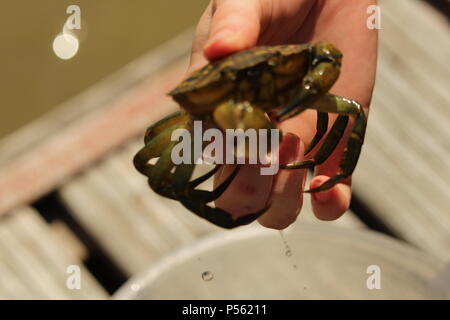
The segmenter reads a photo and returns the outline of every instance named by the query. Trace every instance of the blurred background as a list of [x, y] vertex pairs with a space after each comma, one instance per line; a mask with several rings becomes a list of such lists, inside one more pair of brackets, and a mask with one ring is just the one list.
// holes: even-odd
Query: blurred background
[[[450, 289], [450, 172], [447, 168], [450, 154], [450, 74], [449, 1], [381, 0], [381, 24], [378, 74], [365, 146], [354, 177], [354, 193], [350, 210], [336, 222], [319, 222], [313, 217], [307, 196], [302, 214], [295, 224], [282, 233], [264, 229], [256, 224], [233, 231], [225, 231], [197, 218], [177, 203], [155, 195], [132, 165], [132, 156], [143, 146], [142, 137], [145, 127], [178, 108], [166, 95], [183, 77], [187, 64], [194, 26], [209, 1], [156, 0], [36, 1], [3, 1], [0, 16], [1, 107], [0, 112], [0, 299], [197, 299], [321, 299], [352, 299], [448, 298]], [[73, 5], [80, 7], [80, 29], [68, 30], [65, 23], [77, 15]], [[377, 270], [381, 271], [381, 288], [375, 278]]]
[[[2, 89], [3, 105], [0, 122], [0, 138], [55, 107], [67, 99], [92, 85], [110, 73], [195, 24], [209, 1], [204, 0], [186, 1], [136, 0], [127, 5], [121, 0], [71, 1], [43, 0], [37, 1], [19, 0], [17, 1], [4, 1], [0, 15], [2, 27], [0, 38], [2, 45], [0, 56], [2, 63], [2, 74], [0, 85]], [[70, 15], [65, 12], [70, 5], [78, 5], [81, 10], [81, 29], [72, 31], [79, 39], [80, 50], [70, 60], [62, 60], [55, 55], [52, 45], [56, 36], [62, 32], [64, 24]]]

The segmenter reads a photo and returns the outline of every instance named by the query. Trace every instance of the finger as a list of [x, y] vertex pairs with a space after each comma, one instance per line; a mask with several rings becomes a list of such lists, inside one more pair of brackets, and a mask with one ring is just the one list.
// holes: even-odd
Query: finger
[[[272, 187], [273, 176], [260, 174], [261, 167], [256, 165], [243, 165], [236, 177], [228, 188], [220, 198], [215, 202], [215, 206], [231, 213], [234, 220], [235, 219], [244, 215], [255, 212], [264, 208], [270, 195]], [[214, 187], [218, 186], [223, 181], [229, 176], [235, 167], [231, 165], [226, 165], [216, 176], [214, 180]]]
[[373, 90], [377, 57], [377, 29], [371, 29], [367, 28], [367, 8], [371, 5], [376, 4], [376, 0], [363, 0], [359, 1], [347, 0], [328, 0], [321, 6], [315, 6], [319, 11], [309, 17], [312, 35], [312, 41], [322, 40], [331, 42], [339, 48], [343, 54], [342, 64], [340, 77], [331, 90], [332, 93], [356, 100], [367, 110], [369, 106]]
[[[369, 107], [374, 81], [377, 56], [377, 31], [366, 28], [366, 9], [370, 4], [374, 4], [375, 0], [353, 1], [348, 0], [342, 1], [333, 0], [327, 2], [322, 11], [314, 22], [313, 39], [319, 39], [333, 42], [344, 54], [340, 77], [331, 90], [332, 93], [356, 100], [362, 105], [366, 113]], [[314, 212], [319, 219], [328, 220], [337, 219], [348, 209], [351, 197], [351, 179], [347, 179], [327, 192], [313, 194], [311, 198]], [[316, 168], [316, 175], [311, 182], [311, 187], [319, 186], [330, 177], [334, 176], [340, 171], [339, 167], [353, 121], [351, 120], [343, 138], [329, 159]]]
[[247, 49], [253, 47], [257, 43], [261, 26], [261, 8], [260, 1], [252, 0], [218, 0], [214, 2], [215, 6], [212, 19], [208, 40], [204, 48], [204, 55], [209, 60], [214, 60], [235, 52]]
[[299, 43], [297, 33], [303, 29], [303, 25], [308, 16], [309, 16], [312, 9], [317, 4], [316, 0], [277, 1], [276, 1], [268, 1], [262, 2], [263, 15], [262, 16], [262, 31], [259, 40], [259, 44], [266, 45], [273, 45], [295, 43]]
[[[350, 204], [351, 196], [351, 178], [347, 178], [342, 181], [329, 190], [324, 192], [312, 193], [311, 200], [313, 211], [317, 218], [323, 220], [334, 220], [338, 218], [347, 211]], [[325, 162], [315, 168], [315, 172], [310, 184], [311, 188], [319, 186], [331, 177], [332, 177], [341, 172], [340, 165], [349, 135], [349, 129], [353, 121], [350, 119], [348, 127], [344, 135], [331, 155]], [[332, 119], [337, 117], [334, 115], [330, 115], [331, 120]], [[333, 122], [333, 119], [329, 125], [331, 127]]]
[[193, 41], [189, 66], [187, 72], [188, 75], [201, 67], [207, 63], [207, 61], [203, 54], [203, 48], [208, 38], [209, 31], [212, 17], [212, 1], [205, 10], [202, 15], [197, 25]]
[[[311, 194], [311, 202], [314, 214], [318, 219], [328, 221], [335, 220], [342, 216], [349, 208], [351, 196], [351, 188], [349, 183], [339, 183], [327, 191], [314, 193]], [[330, 176], [322, 175], [316, 175], [311, 181], [310, 188], [314, 188], [319, 186], [323, 183], [328, 180]]]
[[[275, 177], [270, 200], [271, 206], [269, 210], [262, 216], [257, 221], [265, 227], [280, 230], [284, 229], [294, 222], [299, 214], [303, 203], [303, 188], [306, 177], [306, 170], [285, 170], [281, 169]], [[303, 160], [304, 145], [300, 139], [293, 134], [288, 133], [284, 137], [280, 146], [279, 157], [281, 164]]]

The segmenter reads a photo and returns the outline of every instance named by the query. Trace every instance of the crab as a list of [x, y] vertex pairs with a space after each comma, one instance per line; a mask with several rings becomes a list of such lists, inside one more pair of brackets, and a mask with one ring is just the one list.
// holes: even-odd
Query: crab
[[[264, 213], [270, 205], [256, 212], [250, 212], [236, 219], [227, 211], [208, 205], [223, 194], [238, 173], [240, 166], [236, 166], [234, 170], [221, 184], [211, 191], [196, 189], [199, 185], [213, 176], [219, 170], [220, 164], [204, 175], [192, 180], [195, 162], [175, 165], [171, 159], [171, 153], [176, 143], [170, 139], [175, 129], [193, 130], [193, 120], [200, 120], [209, 126], [222, 130], [238, 128], [269, 129], [276, 128], [278, 123], [295, 116], [307, 109], [314, 109], [317, 113], [317, 124], [316, 133], [305, 151], [306, 156], [323, 140], [322, 144], [312, 156], [303, 161], [279, 165], [283, 169], [299, 169], [312, 168], [323, 163], [332, 153], [341, 139], [348, 124], [349, 117], [355, 118], [340, 165], [340, 171], [319, 186], [304, 192], [317, 192], [326, 191], [352, 174], [357, 164], [364, 139], [367, 118], [361, 106], [356, 101], [334, 95], [328, 92], [339, 76], [342, 57], [340, 50], [330, 43], [321, 41], [313, 44], [262, 46], [239, 52], [205, 66], [180, 83], [169, 95], [181, 106], [180, 110], [155, 123], [146, 130], [144, 142], [145, 146], [134, 156], [134, 164], [137, 170], [148, 178], [150, 187], [157, 193], [165, 197], [176, 200], [195, 214], [223, 228], [232, 228], [251, 223]], [[336, 113], [337, 117], [328, 133], [328, 113]], [[157, 157], [156, 162], [149, 162]]]

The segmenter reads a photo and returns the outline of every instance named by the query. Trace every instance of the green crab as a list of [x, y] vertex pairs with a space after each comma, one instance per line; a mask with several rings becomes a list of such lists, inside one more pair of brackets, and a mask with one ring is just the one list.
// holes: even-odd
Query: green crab
[[[306, 192], [319, 192], [327, 190], [351, 175], [356, 166], [364, 139], [367, 119], [362, 107], [355, 101], [334, 95], [328, 92], [339, 76], [342, 57], [342, 53], [332, 44], [325, 42], [318, 42], [314, 44], [268, 46], [257, 47], [231, 55], [221, 60], [210, 63], [183, 81], [169, 94], [183, 108], [147, 128], [144, 141], [145, 145], [134, 157], [134, 165], [138, 171], [149, 178], [149, 185], [158, 194], [178, 201], [195, 214], [223, 228], [232, 228], [252, 222], [265, 212], [269, 206], [257, 212], [251, 212], [235, 220], [227, 211], [207, 205], [220, 197], [234, 179], [239, 170], [239, 165], [225, 181], [212, 191], [195, 189], [202, 183], [213, 176], [221, 166], [217, 164], [214, 169], [202, 176], [191, 181], [196, 161], [175, 165], [171, 159], [171, 152], [178, 141], [171, 141], [171, 135], [177, 128], [192, 130], [194, 120], [200, 120], [208, 126], [222, 130], [238, 128], [245, 129], [275, 129], [278, 122], [292, 117], [307, 109], [314, 109], [317, 113], [317, 129], [314, 137], [306, 149], [306, 155], [322, 140], [322, 144], [312, 157], [301, 162], [279, 165], [284, 169], [296, 169], [311, 168], [324, 162], [331, 154], [344, 134], [350, 116], [355, 119], [340, 166], [340, 172], [319, 186]], [[328, 113], [339, 114], [327, 135]], [[156, 162], [149, 162], [157, 157]]]

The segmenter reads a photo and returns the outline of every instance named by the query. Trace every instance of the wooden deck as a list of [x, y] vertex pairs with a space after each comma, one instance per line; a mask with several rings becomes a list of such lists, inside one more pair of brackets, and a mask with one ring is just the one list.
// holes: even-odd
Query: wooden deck
[[[163, 199], [150, 191], [144, 178], [137, 173], [131, 163], [132, 157], [142, 144], [142, 134], [148, 124], [175, 110], [176, 106], [165, 94], [183, 77], [193, 31], [188, 31], [156, 50], [126, 66], [100, 83], [66, 103], [57, 110], [0, 141], [0, 294], [1, 299], [103, 299], [109, 297], [125, 280], [142, 272], [177, 250], [198, 243], [212, 234], [226, 232], [194, 216], [174, 201]], [[382, 12], [378, 73], [365, 146], [353, 180], [356, 199], [351, 210], [336, 222], [319, 222], [313, 217], [308, 198], [296, 226], [309, 223], [360, 232], [372, 228], [398, 239], [436, 264], [434, 281], [444, 290], [450, 290], [450, 284], [435, 279], [448, 279], [444, 265], [450, 262], [450, 171], [446, 169], [450, 155], [450, 108], [450, 67], [447, 63], [450, 51], [449, 24], [440, 14], [419, 0], [399, 1], [381, 0]], [[66, 287], [67, 269], [71, 265], [81, 266], [82, 286], [80, 290], [70, 290]]]

